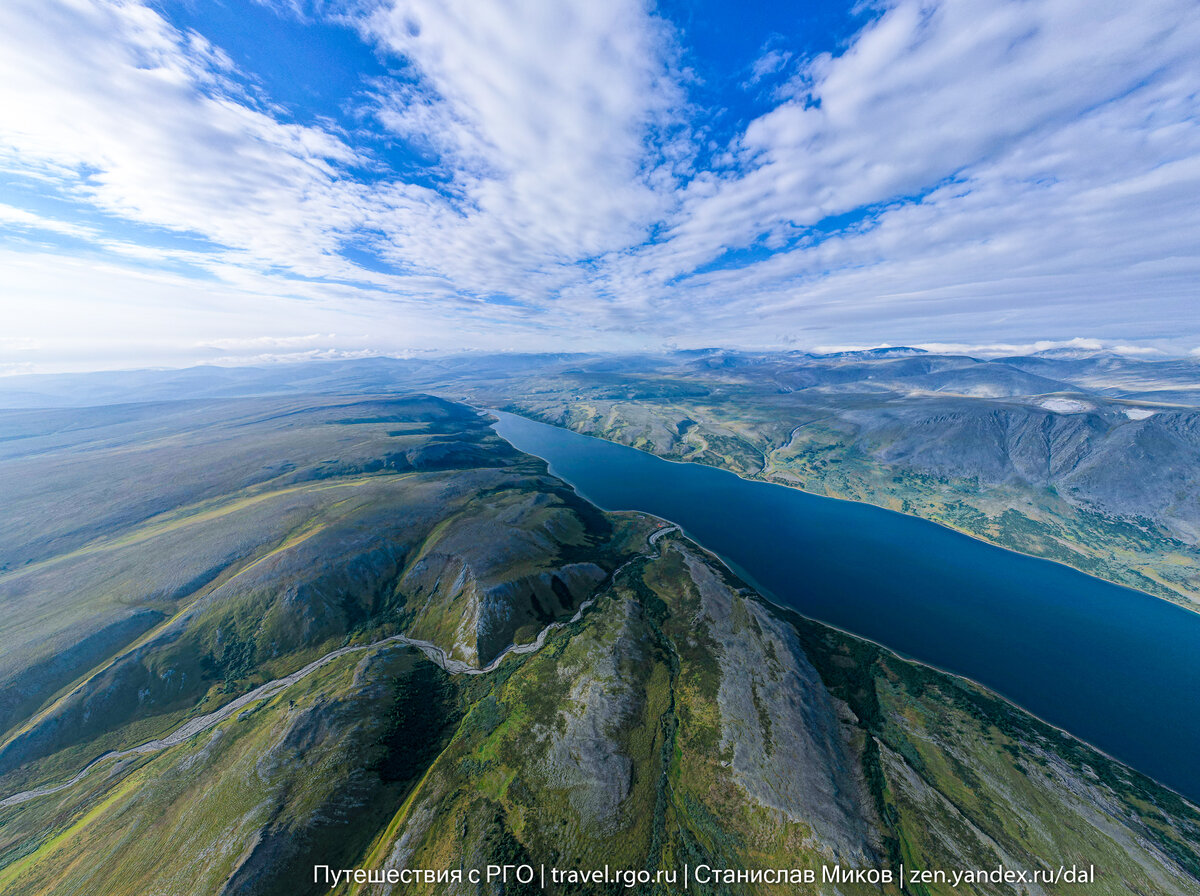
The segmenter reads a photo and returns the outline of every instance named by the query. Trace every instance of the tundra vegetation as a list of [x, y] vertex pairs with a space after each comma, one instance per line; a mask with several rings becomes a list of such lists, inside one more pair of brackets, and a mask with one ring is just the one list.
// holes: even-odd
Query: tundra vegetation
[[1189, 361], [1141, 361], [1104, 354], [1080, 358], [1026, 357], [987, 360], [891, 349], [822, 357], [706, 351], [615, 365], [600, 361], [559, 366], [552, 374], [511, 378], [499, 386], [463, 390], [475, 400], [677, 460], [701, 463], [827, 496], [863, 501], [932, 520], [995, 544], [1064, 564], [1200, 611], [1200, 364]]
[[[6, 509], [0, 532], [0, 891], [9, 894], [287, 894], [330, 891], [312, 867], [465, 869], [522, 861], [562, 868], [676, 869], [703, 864], [724, 868], [1040, 868], [1085, 863], [1098, 869], [1088, 894], [1194, 894], [1200, 886], [1200, 811], [1181, 797], [982, 689], [766, 603], [698, 546], [646, 516], [600, 512], [489, 430], [487, 418], [466, 406], [426, 395], [313, 394], [0, 412], [0, 470]], [[464, 883], [395, 887], [394, 892], [518, 893], [518, 887]], [[710, 884], [697, 893], [777, 893], [775, 886]], [[836, 893], [902, 893], [896, 884], [840, 883]], [[979, 881], [954, 893], [1051, 892]], [[937, 883], [909, 886], [904, 893], [951, 893]], [[339, 892], [389, 891], [342, 880]], [[597, 893], [604, 888], [564, 884], [551, 891]]]

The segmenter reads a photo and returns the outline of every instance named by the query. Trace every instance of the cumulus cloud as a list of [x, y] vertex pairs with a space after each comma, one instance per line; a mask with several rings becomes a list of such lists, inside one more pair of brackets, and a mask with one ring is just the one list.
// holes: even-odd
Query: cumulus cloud
[[[962, 0], [937, 4], [894, 3], [840, 55], [814, 58], [796, 80], [795, 97], [753, 121], [730, 149], [737, 163], [725, 172], [704, 172], [690, 183], [667, 239], [640, 252], [638, 279], [683, 284], [692, 302], [708, 302], [735, 314], [756, 307], [777, 319], [836, 318], [861, 326], [859, 315], [918, 320], [927, 332], [965, 312], [983, 321], [1049, 304], [1094, 309], [1102, 319], [1124, 317], [1103, 304], [1139, 302], [1163, 323], [1193, 294], [1200, 270], [1194, 245], [1200, 214], [1191, 199], [1200, 187], [1200, 134], [1196, 93], [1181, 88], [1199, 75], [1200, 25], [1183, 3], [1109, 4], [1058, 2], [1031, 4]], [[771, 250], [749, 264], [708, 268], [731, 250], [756, 244]], [[848, 213], [854, 217], [821, 234], [820, 224]], [[1048, 322], [1031, 319], [1026, 333]]]
[[1029, 343], [921, 343], [915, 346], [929, 352], [952, 354], [964, 354], [980, 357], [1009, 356], [1061, 351], [1085, 353], [1106, 352], [1124, 355], [1137, 356], [1162, 354], [1161, 350], [1148, 346], [1142, 346], [1107, 343], [1098, 339], [1076, 337], [1064, 340], [1040, 340]]
[[211, 363], [223, 366], [253, 366], [267, 364], [294, 363], [305, 361], [344, 360], [356, 360], [384, 356], [382, 351], [371, 349], [346, 350], [336, 349], [308, 349], [286, 352], [270, 352], [255, 354], [240, 354], [219, 356], [212, 359]]
[[[1070, 340], [1081, 328], [1124, 353], [1195, 339], [1194, 306], [1200, 271], [1200, 24], [1190, 0], [1044, 0], [889, 0], [831, 51], [805, 58], [793, 36], [775, 35], [739, 68], [737, 91], [770, 79], [774, 91], [720, 142], [710, 123], [724, 115], [684, 64], [689, 34], [643, 0], [571, 2], [432, 0], [275, 4], [303, 22], [348, 25], [386, 61], [389, 75], [374, 75], [342, 100], [345, 117], [299, 116], [272, 102], [268, 86], [204, 35], [171, 23], [169, 9], [131, 0], [13, 0], [0, 8], [0, 169], [79, 213], [0, 204], [0, 223], [20, 261], [5, 291], [5, 316], [51, 348], [71, 325], [82, 344], [90, 316], [145, 313], [161, 327], [162, 348], [232, 357], [505, 344], [626, 348], [665, 343], [811, 346], [815, 341], [1017, 347]], [[419, 161], [392, 168], [384, 148], [392, 141]], [[125, 331], [144, 332], [144, 320], [129, 319]]]
[[538, 0], [508, 0], [480, 5], [469, 0], [406, 0], [381, 8], [360, 25], [365, 35], [386, 51], [407, 61], [417, 75], [413, 80], [380, 85], [378, 115], [385, 125], [410, 140], [428, 142], [441, 154], [452, 178], [445, 195], [390, 210], [378, 223], [388, 240], [382, 247], [389, 257], [450, 275], [461, 286], [479, 292], [504, 290], [520, 298], [540, 299], [578, 276], [577, 265], [641, 243], [670, 205], [669, 134], [684, 98], [670, 64], [672, 33], [638, 0], [616, 0], [604, 3], [545, 3]]

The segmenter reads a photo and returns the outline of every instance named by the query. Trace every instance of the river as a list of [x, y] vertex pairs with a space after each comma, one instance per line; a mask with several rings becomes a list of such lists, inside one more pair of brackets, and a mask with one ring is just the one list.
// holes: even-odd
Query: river
[[517, 449], [547, 460], [552, 472], [602, 509], [644, 511], [671, 521], [772, 599], [803, 614], [874, 641], [917, 660], [977, 681], [1039, 716], [1194, 800], [1200, 800], [1200, 616], [1163, 600], [1091, 577], [1062, 565], [995, 547], [927, 521], [865, 504], [820, 497], [782, 486], [747, 480], [717, 468], [666, 461], [641, 451], [502, 412], [494, 429]]

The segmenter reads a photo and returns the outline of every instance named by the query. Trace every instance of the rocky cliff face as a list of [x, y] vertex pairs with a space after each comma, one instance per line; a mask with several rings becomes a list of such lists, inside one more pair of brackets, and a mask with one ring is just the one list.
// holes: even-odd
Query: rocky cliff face
[[1006, 485], [1039, 493], [1053, 487], [1070, 502], [1108, 514], [1151, 519], [1176, 535], [1194, 542], [1200, 539], [1200, 412], [1189, 410], [1158, 411], [1143, 419], [1131, 419], [1121, 411], [1081, 402], [1080, 409], [1065, 414], [1034, 403], [994, 407], [951, 405], [931, 400], [892, 410], [847, 413], [842, 417], [857, 428], [853, 438], [859, 449], [881, 464], [937, 476], [978, 480], [982, 486]]
[[[478, 682], [479, 695], [456, 734], [367, 857], [370, 865], [398, 870], [447, 862], [527, 861], [568, 868], [615, 867], [662, 869], [702, 863], [723, 867], [874, 868], [1034, 868], [1088, 860], [1108, 870], [1089, 893], [1187, 893], [1200, 874], [1194, 839], [1200, 831], [1200, 813], [1180, 799], [967, 682], [899, 660], [881, 649], [771, 608], [685, 539], [670, 536], [625, 569], [585, 617], [497, 680]], [[905, 892], [1049, 893], [1053, 887], [983, 884], [911, 888]], [[814, 887], [820, 893], [899, 893], [896, 886], [844, 883]], [[701, 892], [775, 893], [771, 886], [700, 887]], [[476, 893], [478, 887], [442, 885], [414, 891]], [[590, 888], [551, 887], [551, 892], [597, 892]]]

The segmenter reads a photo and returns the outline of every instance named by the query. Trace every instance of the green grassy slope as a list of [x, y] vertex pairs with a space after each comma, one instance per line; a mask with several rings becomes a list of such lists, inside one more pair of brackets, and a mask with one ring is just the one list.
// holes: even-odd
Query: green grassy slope
[[[211, 709], [231, 695], [293, 671], [333, 648], [404, 631], [471, 662], [490, 660], [497, 650], [549, 620], [572, 614], [614, 563], [600, 546], [608, 522], [561, 484], [545, 477], [543, 464], [513, 452], [474, 412], [433, 398], [345, 402], [239, 402], [206, 423], [185, 415], [180, 425], [199, 429], [197, 439], [109, 450], [100, 458], [86, 448], [63, 453], [114, 481], [112, 507], [81, 510], [75, 528], [87, 532], [57, 555], [30, 560], [0, 577], [0, 594], [7, 611], [0, 620], [0, 772], [33, 782], [78, 763], [80, 757], [164, 734], [190, 715]], [[62, 483], [49, 474], [39, 479], [49, 512], [41, 515], [43, 531], [60, 531], [71, 518], [73, 477]], [[257, 451], [253, 469], [270, 460], [285, 472], [247, 486], [237, 468]], [[164, 510], [142, 492], [163, 489], [182, 505]], [[213, 497], [209, 473], [236, 486], [230, 493]], [[171, 471], [187, 463], [193, 478], [181, 483]]]
[[[1190, 893], [1200, 882], [1200, 813], [1178, 797], [971, 684], [904, 661], [872, 645], [771, 608], [729, 579], [711, 559], [685, 541], [670, 538], [659, 556], [630, 565], [596, 610], [537, 655], [476, 686], [459, 730], [364, 859], [369, 867], [471, 867], [518, 858], [560, 867], [682, 868], [684, 863], [736, 868], [892, 867], [947, 869], [1093, 864], [1103, 872], [1087, 893]], [[987, 885], [913, 887], [904, 892], [1017, 893], [1020, 889]], [[900, 892], [895, 886], [814, 887], [813, 892]], [[782, 892], [770, 886], [693, 887], [699, 892]], [[554, 892], [602, 892], [560, 886]], [[412, 892], [446, 892], [434, 886]]]
[[[1172, 793], [980, 689], [766, 604], [692, 543], [644, 517], [600, 513], [546, 474], [544, 463], [514, 452], [466, 408], [425, 398], [238, 401], [188, 425], [215, 430], [204, 449], [216, 476], [236, 485], [228, 495], [173, 496], [182, 506], [134, 511], [122, 506], [79, 514], [88, 535], [28, 562], [0, 582], [18, 615], [5, 617], [5, 639], [36, 631], [67, 655], [118, 607], [160, 612], [143, 630], [112, 634], [81, 667], [56, 666], [30, 637], [26, 655], [6, 656], [9, 718], [0, 744], [0, 892], [7, 894], [285, 894], [329, 892], [312, 867], [471, 869], [502, 862], [678, 871], [686, 864], [734, 868], [842, 868], [1019, 869], [1094, 864], [1099, 878], [1086, 893], [1190, 894], [1200, 888], [1200, 812]], [[277, 479], [246, 485], [238, 457], [266, 442], [294, 467]], [[394, 892], [516, 893], [519, 886], [396, 886]], [[904, 893], [1017, 893], [1012, 886], [934, 884]], [[70, 528], [59, 489], [49, 488], [46, 532]], [[809, 888], [820, 893], [899, 893], [897, 886], [846, 883]], [[692, 885], [697, 893], [781, 893], [775, 886]], [[217, 570], [193, 591], [167, 586], [195, 579], [192, 564]], [[109, 442], [108, 474], [122, 482], [121, 446]], [[623, 886], [560, 886], [550, 892], [628, 892]], [[194, 444], [181, 421], [168, 452]], [[140, 454], [153, 468], [170, 467], [169, 455]], [[62, 443], [44, 449], [65, 459], [75, 452]], [[492, 672], [467, 673], [499, 656]], [[165, 474], [153, 488], [181, 488]], [[349, 884], [338, 891], [387, 892]], [[75, 591], [47, 587], [76, 580]]]

